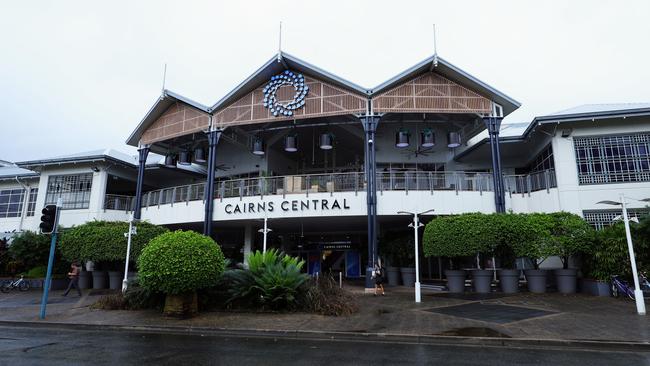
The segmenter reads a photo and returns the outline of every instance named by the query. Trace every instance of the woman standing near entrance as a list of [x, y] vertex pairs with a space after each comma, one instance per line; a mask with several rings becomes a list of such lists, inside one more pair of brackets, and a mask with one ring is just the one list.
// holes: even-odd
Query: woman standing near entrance
[[381, 295], [384, 296], [385, 292], [383, 284], [384, 283], [385, 271], [382, 265], [380, 260], [375, 266], [373, 273], [373, 277], [375, 281], [375, 291], [374, 296], [377, 296], [377, 290], [381, 288]]

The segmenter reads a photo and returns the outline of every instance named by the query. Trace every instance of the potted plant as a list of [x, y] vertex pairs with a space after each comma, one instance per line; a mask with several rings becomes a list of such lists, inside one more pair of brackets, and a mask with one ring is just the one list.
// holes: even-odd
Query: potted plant
[[169, 316], [186, 317], [196, 314], [198, 310], [196, 290], [216, 285], [225, 267], [225, 259], [219, 246], [211, 238], [192, 231], [178, 231], [164, 233], [153, 239], [144, 249], [138, 260], [140, 285], [144, 288], [166, 294], [164, 313]]
[[[120, 289], [123, 278], [122, 270], [126, 256], [127, 240], [124, 233], [128, 232], [129, 226], [127, 222], [97, 221], [93, 221], [67, 229], [62, 233], [59, 245], [64, 258], [71, 261], [80, 259], [88, 264], [92, 260], [93, 266], [92, 271], [93, 289], [102, 289], [107, 288]], [[140, 222], [136, 225], [138, 233], [132, 237], [130, 259], [133, 263], [137, 259], [143, 248], [153, 237], [168, 231], [166, 228], [145, 222]]]
[[548, 214], [535, 213], [533, 214], [522, 214], [524, 222], [525, 229], [520, 238], [513, 243], [513, 248], [516, 256], [530, 258], [533, 264], [534, 268], [524, 270], [529, 291], [535, 293], [542, 293], [546, 292], [546, 270], [539, 268], [540, 264], [552, 253], [551, 245], [550, 230], [552, 223]]
[[[487, 215], [479, 214], [464, 214], [455, 216], [441, 216], [432, 220], [426, 225], [423, 237], [424, 252], [425, 256], [435, 256], [448, 257], [450, 260], [450, 268], [444, 272], [447, 279], [447, 286], [450, 292], [457, 293], [464, 293], [466, 273], [463, 269], [458, 269], [457, 258], [462, 257], [475, 255], [485, 249], [483, 243], [479, 239], [480, 235], [480, 230], [474, 230], [472, 226]], [[484, 272], [475, 272], [473, 278], [477, 281], [478, 289], [482, 291], [485, 289], [485, 282], [480, 282], [484, 279]]]
[[499, 285], [503, 293], [517, 293], [519, 289], [520, 270], [516, 269], [516, 256], [512, 245], [523, 238], [526, 234], [527, 229], [525, 216], [521, 214], [505, 213], [492, 214], [492, 228], [496, 230], [497, 235], [496, 240], [495, 254], [501, 259], [501, 267], [498, 272]]
[[551, 236], [549, 242], [551, 246], [549, 254], [557, 256], [561, 259], [564, 268], [555, 270], [557, 288], [560, 293], [571, 294], [576, 292], [577, 276], [577, 269], [573, 268], [569, 268], [569, 261], [572, 256], [588, 251], [593, 239], [591, 226], [585, 221], [580, 216], [566, 212], [558, 212], [550, 214], [551, 224], [550, 232]]
[[402, 263], [402, 250], [400, 242], [393, 233], [387, 233], [380, 241], [380, 254], [382, 258], [385, 258], [386, 262], [386, 267], [387, 281], [389, 286], [399, 286], [401, 277], [400, 266]]

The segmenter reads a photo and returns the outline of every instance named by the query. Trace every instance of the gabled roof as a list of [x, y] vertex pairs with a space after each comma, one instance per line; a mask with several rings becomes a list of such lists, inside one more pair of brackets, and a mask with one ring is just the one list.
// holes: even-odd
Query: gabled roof
[[509, 114], [521, 106], [521, 103], [508, 96], [445, 60], [436, 55], [433, 55], [374, 88], [370, 90], [372, 95], [379, 94], [392, 88], [423, 73], [430, 71], [434, 71], [439, 74], [486, 97], [502, 106], [504, 116]]
[[112, 161], [133, 166], [137, 166], [137, 157], [112, 149], [104, 149], [100, 150], [95, 150], [48, 158], [20, 162], [16, 162], [17, 166], [27, 168], [48, 165], [68, 163], [77, 163], [99, 161]]
[[23, 178], [38, 177], [39, 173], [13, 165], [4, 165], [0, 167], [0, 180], [14, 179], [18, 177], [19, 178]]
[[358, 85], [326, 71], [284, 52], [281, 52], [274, 56], [261, 67], [211, 107], [211, 111], [216, 111], [223, 107], [227, 106], [261, 85], [269, 81], [271, 77], [280, 73], [288, 69], [302, 73], [315, 78], [363, 95], [368, 95], [368, 90]]

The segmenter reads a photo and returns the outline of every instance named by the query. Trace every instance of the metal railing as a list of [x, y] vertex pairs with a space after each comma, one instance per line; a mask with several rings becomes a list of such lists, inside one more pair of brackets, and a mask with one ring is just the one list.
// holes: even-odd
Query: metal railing
[[[366, 188], [365, 174], [361, 172], [349, 172], [347, 173], [315, 174], [248, 178], [225, 180], [215, 182], [214, 199], [275, 195], [323, 193], [348, 192], [365, 192]], [[470, 191], [476, 192], [493, 191], [494, 187], [492, 174], [487, 172], [466, 172], [462, 171], [444, 172], [377, 172], [377, 191], [381, 193], [385, 191], [427, 191], [453, 191], [457, 192]], [[162, 205], [204, 200], [205, 183], [171, 187], [143, 193], [142, 208]], [[554, 170], [550, 170], [526, 175], [504, 175], [504, 188], [509, 194], [518, 193], [522, 194], [545, 189], [549, 189], [557, 186]], [[132, 209], [133, 197], [107, 194], [104, 209]]]
[[529, 194], [536, 191], [545, 190], [548, 192], [551, 188], [556, 188], [557, 186], [555, 171], [551, 169], [523, 175], [512, 175], [504, 176], [504, 183], [505, 191], [511, 195], [514, 194]]

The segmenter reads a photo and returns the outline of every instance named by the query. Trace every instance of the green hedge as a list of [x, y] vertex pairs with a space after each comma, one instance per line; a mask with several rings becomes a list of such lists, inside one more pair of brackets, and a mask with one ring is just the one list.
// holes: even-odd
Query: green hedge
[[30, 231], [26, 231], [13, 238], [11, 244], [8, 249], [8, 253], [14, 261], [15, 260], [20, 261], [26, 269], [30, 269], [39, 266], [47, 265], [49, 256], [50, 246], [51, 239], [49, 235], [45, 235]]
[[480, 252], [484, 253], [488, 252], [492, 252], [495, 248], [497, 240], [497, 234], [495, 228], [491, 223], [491, 215], [479, 213], [469, 213], [453, 216], [441, 216], [434, 219], [426, 225], [423, 238], [424, 252], [425, 256], [440, 256], [453, 258], [458, 257], [475, 255]]
[[[128, 230], [129, 224], [125, 222], [99, 221], [93, 221], [67, 229], [62, 233], [59, 245], [64, 258], [70, 261], [75, 260], [91, 260], [97, 262], [107, 262], [124, 261], [127, 245], [127, 239], [124, 235]], [[132, 236], [130, 258], [133, 262], [138, 258], [144, 247], [150, 240], [159, 235], [168, 232], [168, 229], [145, 222], [136, 223], [137, 234]]]
[[225, 268], [225, 261], [224, 256], [220, 248], [211, 238], [192, 231], [177, 231], [165, 233], [151, 240], [149, 244], [145, 247], [138, 261], [139, 267], [139, 278], [141, 286], [150, 290], [174, 295], [192, 291], [216, 285]]

